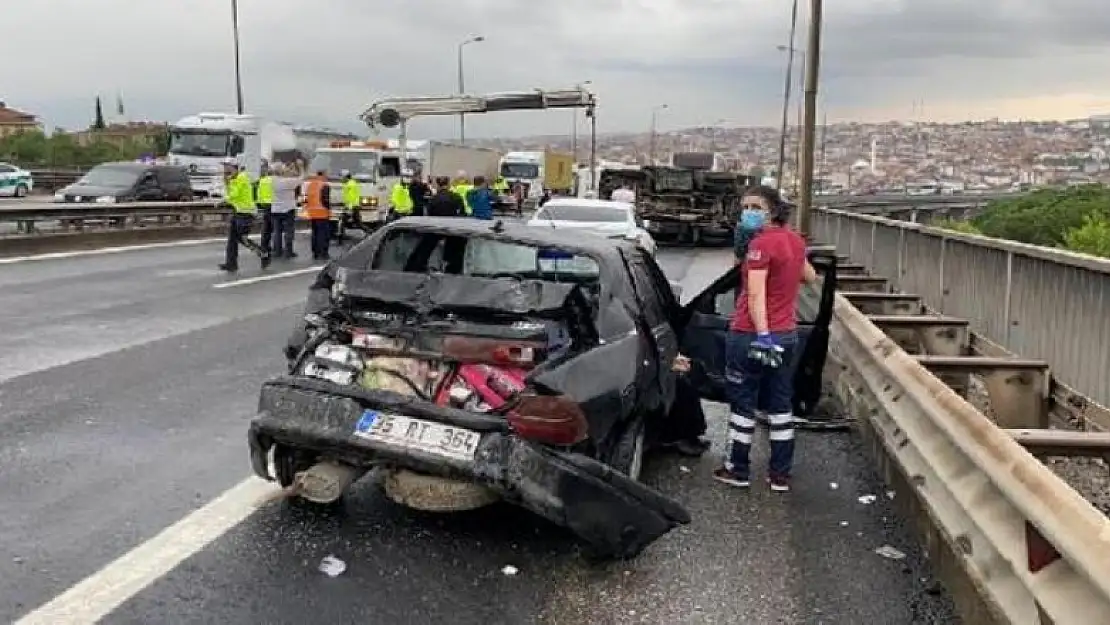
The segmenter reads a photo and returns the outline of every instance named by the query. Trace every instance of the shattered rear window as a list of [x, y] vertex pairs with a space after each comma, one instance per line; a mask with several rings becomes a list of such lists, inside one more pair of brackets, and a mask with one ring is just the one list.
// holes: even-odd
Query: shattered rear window
[[600, 276], [600, 264], [588, 255], [518, 242], [511, 242], [480, 237], [472, 237], [406, 230], [394, 230], [382, 241], [373, 264], [373, 269], [406, 272], [435, 272], [478, 277], [514, 277], [550, 280], [554, 279], [593, 280]]

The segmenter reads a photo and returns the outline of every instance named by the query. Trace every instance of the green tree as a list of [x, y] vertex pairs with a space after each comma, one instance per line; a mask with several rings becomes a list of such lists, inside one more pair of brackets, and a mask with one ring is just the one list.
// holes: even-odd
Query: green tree
[[106, 126], [103, 114], [101, 99], [98, 95], [95, 100], [95, 114], [94, 121], [91, 128], [98, 130], [103, 130]]
[[973, 219], [972, 224], [985, 235], [1038, 245], [1054, 247], [1065, 247], [1067, 233], [1084, 226], [1088, 217], [1110, 218], [1110, 190], [1095, 184], [1064, 189], [1046, 189], [1037, 191], [1021, 197], [991, 202], [980, 216]]
[[1067, 249], [1078, 252], [1103, 257], [1110, 257], [1110, 219], [1101, 216], [1089, 215], [1081, 226], [1066, 233], [1065, 242]]

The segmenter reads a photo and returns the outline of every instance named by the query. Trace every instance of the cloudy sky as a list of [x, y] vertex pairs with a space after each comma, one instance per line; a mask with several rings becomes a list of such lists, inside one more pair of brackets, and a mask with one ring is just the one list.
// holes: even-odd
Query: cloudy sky
[[[487, 41], [466, 47], [466, 86], [471, 93], [567, 87], [589, 79], [600, 101], [600, 131], [647, 130], [653, 105], [665, 103], [671, 107], [660, 116], [660, 128], [710, 124], [722, 119], [737, 125], [774, 124], [780, 112], [785, 55], [775, 47], [787, 42], [791, 0], [239, 0], [245, 98], [248, 111], [287, 120], [360, 130], [356, 115], [377, 98], [398, 95], [440, 95], [456, 91], [456, 45], [471, 35], [485, 35]], [[1110, 111], [1110, 15], [1103, 0], [835, 0], [826, 3], [821, 95], [829, 121], [846, 120], [1080, 117]], [[42, 116], [50, 126], [78, 127], [89, 123], [96, 93], [111, 110], [119, 90], [130, 118], [167, 120], [202, 110], [234, 110], [231, 0], [5, 0], [0, 58], [7, 60], [0, 100]], [[487, 136], [570, 132], [571, 114], [567, 111], [490, 114], [468, 122], [469, 134]], [[454, 121], [426, 117], [412, 124], [413, 135], [452, 136]], [[797, 47], [805, 48], [803, 19]], [[801, 15], [809, 14], [808, 0], [801, 0]]]

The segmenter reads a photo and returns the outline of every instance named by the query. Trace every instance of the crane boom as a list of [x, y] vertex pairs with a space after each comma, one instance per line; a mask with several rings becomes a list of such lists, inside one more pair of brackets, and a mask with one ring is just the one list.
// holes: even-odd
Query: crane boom
[[496, 112], [515, 110], [537, 110], [553, 108], [585, 108], [592, 111], [596, 104], [595, 94], [581, 88], [545, 91], [540, 89], [529, 91], [497, 93], [479, 96], [471, 95], [431, 96], [388, 98], [375, 102], [359, 116], [370, 128], [385, 127], [394, 127], [416, 117], [425, 116]]

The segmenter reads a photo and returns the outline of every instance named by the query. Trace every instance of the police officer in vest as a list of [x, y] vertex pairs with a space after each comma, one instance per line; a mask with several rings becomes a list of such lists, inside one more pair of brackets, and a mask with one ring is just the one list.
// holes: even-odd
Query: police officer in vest
[[271, 244], [272, 237], [275, 230], [271, 215], [271, 210], [274, 200], [274, 185], [271, 167], [264, 160], [261, 166], [260, 176], [255, 187], [256, 204], [258, 209], [261, 222], [261, 248], [272, 257], [274, 248]]
[[314, 260], [329, 260], [329, 249], [331, 230], [330, 218], [331, 212], [330, 193], [327, 180], [326, 172], [321, 170], [314, 176], [305, 181], [303, 195], [302, 216], [311, 223], [311, 247]]
[[344, 208], [351, 224], [362, 229], [362, 225], [360, 213], [361, 199], [361, 189], [358, 182], [354, 178], [350, 171], [344, 170], [342, 173], [343, 178], [342, 193]]
[[226, 203], [231, 206], [232, 212], [229, 223], [228, 237], [224, 263], [219, 266], [221, 270], [229, 272], [238, 272], [238, 246], [243, 245], [258, 255], [263, 269], [270, 265], [271, 258], [268, 252], [248, 238], [248, 235], [253, 224], [257, 209], [253, 186], [246, 172], [231, 158], [224, 161], [226, 181]]
[[411, 171], [406, 170], [402, 172], [402, 178], [395, 184], [391, 190], [391, 209], [389, 217], [391, 221], [412, 215], [414, 203], [409, 192], [408, 181], [412, 174]]

